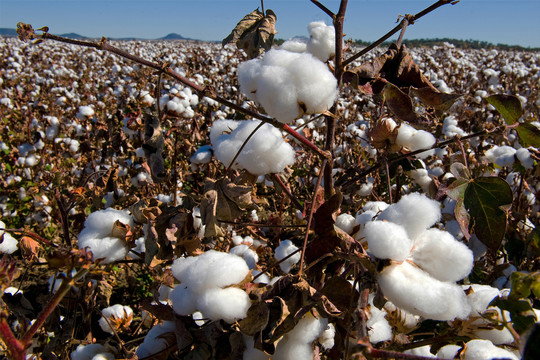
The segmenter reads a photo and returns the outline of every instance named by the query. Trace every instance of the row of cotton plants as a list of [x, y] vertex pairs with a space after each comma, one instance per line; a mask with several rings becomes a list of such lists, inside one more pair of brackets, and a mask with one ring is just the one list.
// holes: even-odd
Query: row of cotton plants
[[[322, 195], [313, 194], [320, 168], [319, 159], [288, 133], [227, 107], [170, 78], [109, 53], [46, 41], [36, 46], [13, 39], [1, 39], [0, 101], [1, 135], [0, 250], [24, 269], [8, 288], [2, 283], [10, 328], [22, 334], [37, 319], [43, 303], [63, 287], [91, 252], [91, 270], [65, 290], [68, 296], [45, 326], [29, 351], [36, 356], [55, 354], [73, 359], [166, 358], [173, 355], [212, 358], [226, 352], [243, 359], [293, 359], [334, 358], [360, 351], [360, 345], [419, 356], [464, 359], [519, 358], [527, 337], [519, 339], [511, 313], [491, 304], [494, 299], [509, 300], [512, 272], [538, 272], [537, 226], [539, 217], [538, 148], [523, 145], [515, 128], [438, 147], [438, 143], [484, 130], [500, 129], [503, 122], [493, 107], [484, 101], [489, 95], [512, 92], [525, 110], [521, 119], [540, 129], [537, 116], [540, 105], [540, 54], [532, 52], [458, 49], [448, 44], [431, 48], [409, 49], [413, 59], [433, 85], [442, 92], [463, 94], [449, 110], [425, 124], [407, 124], [383, 109], [382, 100], [349, 87], [340, 88], [332, 72], [335, 28], [316, 21], [308, 26], [309, 39], [294, 38], [250, 61], [243, 52], [213, 43], [150, 41], [110, 42], [128, 52], [170, 67], [177, 73], [250, 110], [264, 113], [323, 147], [327, 127], [321, 116], [335, 105], [337, 115], [333, 175], [345, 181], [351, 169], [361, 170], [389, 160], [389, 156], [426, 149], [395, 167], [375, 171], [342, 189], [343, 200], [322, 233], [310, 233], [306, 251], [319, 251], [317, 239], [337, 232], [351, 244], [350, 254], [373, 265], [363, 273], [372, 281], [358, 281], [360, 263], [350, 262], [343, 248], [306, 264], [301, 259], [311, 203], [322, 204]], [[457, 202], [444, 194], [444, 188], [457, 178], [450, 165], [463, 161], [475, 176], [499, 176], [511, 186], [515, 203], [509, 214], [506, 245], [494, 253], [473, 234], [465, 234], [455, 213]], [[329, 284], [338, 278], [346, 282], [347, 308], [339, 307], [342, 300]], [[538, 304], [525, 296], [532, 317], [539, 321]], [[446, 343], [430, 342], [427, 333], [449, 339]], [[430, 112], [420, 101], [413, 103], [418, 114]], [[158, 177], [156, 156], [161, 158], [165, 178]], [[149, 114], [160, 117], [157, 125], [146, 120]], [[378, 53], [369, 53], [361, 62], [374, 60]], [[361, 338], [363, 325], [368, 338]], [[319, 275], [308, 271], [321, 268]]]

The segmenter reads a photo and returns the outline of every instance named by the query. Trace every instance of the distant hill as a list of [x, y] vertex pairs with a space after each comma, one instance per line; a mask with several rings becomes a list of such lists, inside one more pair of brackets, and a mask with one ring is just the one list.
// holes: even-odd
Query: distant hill
[[[157, 40], [193, 40], [195, 39], [186, 38], [179, 34], [175, 33], [171, 33], [163, 37], [156, 39]], [[6, 28], [0, 28], [0, 36], [5, 37], [17, 37], [16, 29]], [[57, 34], [60, 36], [72, 39], [89, 39], [91, 38], [75, 33], [67, 33], [65, 34]], [[133, 37], [127, 37], [125, 38], [109, 38], [115, 40], [122, 40], [126, 41], [131, 40], [149, 40], [145, 39]]]
[[173, 33], [171, 33], [163, 37], [159, 38], [159, 40], [193, 40], [191, 39], [186, 38], [179, 34]]
[[86, 39], [90, 39], [87, 37], [83, 36], [76, 33], [68, 33], [64, 34], [57, 35], [59, 36], [72, 39], [80, 39], [78, 40]]
[[0, 28], [0, 36], [6, 37], [10, 37], [17, 36], [16, 30], [15, 29], [5, 28]]

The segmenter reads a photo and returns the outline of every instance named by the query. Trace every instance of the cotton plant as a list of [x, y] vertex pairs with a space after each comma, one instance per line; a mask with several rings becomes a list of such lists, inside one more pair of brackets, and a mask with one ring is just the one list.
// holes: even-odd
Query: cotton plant
[[248, 294], [240, 288], [233, 286], [242, 282], [249, 273], [249, 267], [244, 259], [236, 255], [210, 250], [199, 256], [178, 258], [174, 261], [171, 269], [174, 276], [180, 282], [170, 294], [169, 298], [176, 313], [180, 315], [190, 315], [199, 310], [207, 318], [211, 320], [223, 320], [232, 323], [247, 316], [247, 311], [251, 304]]
[[134, 225], [134, 221], [131, 215], [126, 211], [109, 208], [107, 209], [98, 211], [91, 213], [85, 221], [83, 230], [78, 234], [78, 245], [80, 249], [87, 248], [92, 251], [94, 259], [103, 259], [103, 263], [111, 263], [125, 258], [129, 251], [126, 241], [113, 232], [115, 222], [118, 221], [122, 224], [127, 225], [132, 228]]
[[458, 241], [449, 233], [432, 227], [440, 218], [441, 212], [439, 203], [419, 193], [404, 195], [400, 201], [387, 207], [371, 221], [366, 222], [363, 231], [368, 247], [368, 252], [378, 259], [387, 259], [392, 261], [378, 275], [379, 284], [384, 295], [398, 307], [427, 319], [444, 320], [465, 319], [471, 310], [464, 291], [456, 282], [467, 276], [471, 271], [473, 264], [473, 253], [465, 244]]
[[240, 90], [246, 97], [259, 103], [269, 115], [284, 123], [289, 123], [305, 114], [312, 114], [321, 113], [329, 109], [338, 97], [337, 81], [325, 63], [308, 53], [296, 53], [281, 49], [274, 49], [267, 52], [262, 59], [253, 59], [238, 65], [238, 81], [240, 85]]
[[225, 166], [229, 166], [240, 149], [245, 144], [232, 167], [236, 169], [244, 169], [255, 175], [260, 175], [272, 173], [278, 173], [295, 162], [295, 152], [291, 145], [284, 140], [280, 131], [276, 128], [269, 124], [263, 124], [246, 143], [246, 141], [249, 135], [260, 125], [260, 121], [256, 120], [246, 121], [218, 120], [214, 122], [210, 131], [210, 138], [216, 159], [222, 162]]
[[123, 305], [119, 304], [115, 304], [115, 305], [105, 308], [101, 311], [102, 316], [98, 322], [102, 330], [110, 334], [121, 332], [129, 327], [133, 318], [133, 310], [128, 306]]

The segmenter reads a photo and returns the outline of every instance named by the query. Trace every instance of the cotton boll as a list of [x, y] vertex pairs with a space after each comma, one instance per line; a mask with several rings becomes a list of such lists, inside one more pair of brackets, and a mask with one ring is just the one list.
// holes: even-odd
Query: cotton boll
[[257, 253], [249, 248], [249, 246], [244, 244], [242, 244], [232, 248], [228, 253], [233, 254], [243, 258], [246, 262], [248, 266], [250, 269], [254, 269], [259, 259]]
[[265, 273], [264, 272], [261, 276], [261, 271], [255, 270], [253, 270], [252, 273], [253, 276], [256, 277], [253, 281], [255, 283], [268, 284], [270, 283], [270, 279], [268, 275]]
[[[253, 135], [245, 145], [238, 157], [233, 167], [245, 169], [251, 173], [257, 175], [281, 172], [285, 167], [293, 164], [295, 160], [295, 153], [293, 147], [283, 140], [281, 133], [278, 129], [269, 124], [263, 124]], [[231, 162], [248, 137], [256, 128], [260, 123], [260, 121], [240, 121], [235, 127], [233, 131], [228, 134], [225, 133], [219, 136], [215, 134], [221, 132], [218, 130], [214, 131], [213, 126], [211, 132], [210, 137], [214, 139], [212, 143], [214, 149], [215, 157], [228, 167]], [[218, 129], [227, 130], [223, 128], [224, 123], [218, 123]]]
[[384, 210], [390, 206], [390, 205], [384, 202], [380, 201], [369, 201], [363, 206], [363, 210], [367, 212], [370, 211], [377, 213], [384, 211]]
[[98, 322], [102, 330], [108, 333], [113, 334], [116, 332], [120, 332], [123, 328], [128, 327], [132, 320], [133, 316], [133, 310], [129, 306], [125, 306], [118, 304], [105, 308], [101, 311], [102, 315]]
[[420, 186], [425, 193], [429, 193], [430, 187], [432, 182], [432, 178], [429, 175], [427, 170], [425, 169], [415, 169], [408, 172], [407, 173], [414, 182]]
[[466, 343], [466, 348], [464, 356], [464, 360], [481, 360], [497, 358], [505, 358], [515, 360], [520, 360], [515, 354], [511, 352], [498, 347], [494, 345], [491, 341], [487, 340], [476, 340], [471, 340]]
[[431, 346], [429, 345], [424, 345], [426, 346], [416, 347], [418, 348], [409, 349], [404, 351], [404, 354], [406, 354], [424, 357], [435, 358], [436, 358], [436, 356], [430, 352]]
[[376, 257], [380, 259], [390, 259], [398, 261], [404, 260], [410, 253], [412, 246], [412, 242], [407, 235], [407, 233], [402, 226], [389, 222], [383, 221], [374, 221], [366, 223], [364, 235], [368, 243], [368, 251]]
[[516, 154], [517, 159], [521, 162], [522, 166], [526, 168], [527, 169], [532, 169], [534, 166], [534, 160], [531, 156], [531, 153], [525, 148], [521, 148], [517, 150], [515, 156]]
[[88, 106], [80, 106], [77, 114], [76, 115], [77, 118], [82, 120], [83, 119], [91, 118], [94, 114], [94, 110], [92, 107]]
[[182, 283], [188, 283], [193, 275], [190, 269], [196, 267], [195, 265], [197, 262], [198, 257], [192, 256], [187, 257], [181, 257], [174, 260], [171, 269], [173, 275], [176, 279]]
[[495, 146], [485, 152], [485, 155], [488, 160], [489, 161], [501, 167], [512, 166], [515, 160], [516, 149], [510, 146], [505, 145], [503, 146]]
[[288, 69], [276, 66], [265, 66], [261, 68], [257, 84], [256, 97], [256, 101], [260, 103], [268, 114], [282, 122], [288, 123], [304, 114], [298, 103], [297, 91], [295, 87], [294, 79]]
[[385, 317], [386, 312], [378, 309], [371, 303], [371, 316], [366, 323], [368, 331], [369, 339], [372, 344], [376, 344], [383, 341], [387, 341], [393, 339], [393, 333], [392, 328], [388, 322]]
[[211, 146], [207, 145], [204, 145], [197, 149], [197, 151], [191, 156], [190, 161], [191, 163], [198, 164], [205, 164], [211, 161], [213, 151]]
[[206, 317], [212, 320], [219, 320], [221, 319], [228, 323], [233, 323], [237, 320], [245, 318], [247, 315], [247, 311], [251, 305], [251, 302], [247, 293], [240, 289], [233, 287], [223, 288], [225, 289], [215, 288], [209, 289], [197, 297], [197, 309], [201, 311]]
[[[299, 249], [289, 240], [281, 240], [279, 246], [275, 249], [275, 253], [274, 257], [279, 261], [283, 259], [292, 253]], [[299, 261], [301, 256], [300, 252], [298, 252], [291, 256], [286, 260], [280, 263], [280, 267], [283, 272], [289, 273], [291, 268]]]
[[318, 341], [325, 350], [332, 349], [335, 343], [334, 337], [335, 339], [335, 332], [336, 334], [335, 328], [333, 324], [328, 324], [326, 328], [318, 339]]
[[499, 330], [495, 328], [493, 329], [478, 329], [474, 331], [475, 337], [482, 339], [491, 341], [494, 345], [507, 345], [512, 344], [515, 340], [511, 332], [505, 327]]
[[452, 320], [456, 318], [462, 319], [467, 317], [471, 310], [464, 292], [461, 287], [455, 284], [446, 282], [442, 282], [429, 276], [429, 274], [407, 262], [400, 264], [393, 264], [385, 268], [378, 276], [380, 286], [384, 295], [397, 306], [410, 312], [424, 317], [428, 319], [439, 320]]
[[309, 313], [297, 323], [295, 327], [282, 338], [276, 346], [276, 350], [272, 358], [274, 360], [288, 360], [292, 359], [297, 360], [311, 360], [313, 357], [313, 352], [312, 343], [322, 335], [328, 325], [328, 319], [320, 317], [318, 319]]
[[304, 38], [303, 38], [298, 37], [287, 40], [278, 48], [292, 52], [300, 53], [308, 51], [307, 50], [307, 42], [308, 40]]
[[14, 252], [18, 249], [18, 241], [14, 238], [13, 238], [11, 234], [3, 230], [1, 230], [6, 228], [5, 222], [1, 221], [0, 222], [0, 253], [12, 254]]
[[479, 315], [486, 311], [491, 301], [496, 297], [500, 295], [500, 290], [491, 286], [487, 285], [475, 284], [469, 285], [463, 285], [463, 288], [466, 289], [470, 288], [473, 290], [467, 296], [468, 301], [471, 306], [473, 315]]
[[[136, 354], [138, 358], [145, 358], [157, 354], [162, 351], [174, 344], [176, 344], [176, 338], [174, 335], [176, 331], [176, 326], [174, 321], [166, 321], [161, 324], [153, 326], [147, 334], [143, 342], [137, 349]], [[169, 333], [174, 336], [162, 336], [167, 333]], [[171, 341], [175, 341], [172, 344]]]
[[224, 119], [220, 119], [213, 122], [209, 134], [210, 140], [212, 144], [216, 143], [217, 139], [223, 135], [229, 134], [241, 124], [241, 122], [232, 120]]
[[308, 25], [308, 29], [310, 33], [310, 38], [305, 49], [309, 52], [322, 61], [325, 62], [334, 55], [335, 51], [335, 30], [334, 26], [328, 26], [322, 21], [317, 22], [313, 22]]
[[254, 59], [241, 63], [238, 67], [238, 80], [242, 93], [247, 97], [252, 100], [256, 101], [257, 97], [256, 93], [258, 88], [257, 79], [258, 81], [258, 75], [261, 70], [262, 64], [258, 59]]
[[272, 357], [272, 360], [312, 360], [314, 357], [312, 344], [304, 343], [300, 343], [293, 340], [286, 336], [277, 344], [275, 352]]
[[111, 360], [115, 359], [115, 357], [112, 353], [108, 352], [104, 346], [100, 344], [90, 344], [88, 345], [78, 345], [76, 349], [70, 355], [71, 360], [94, 360], [98, 358], [102, 359]]
[[350, 234], [353, 229], [356, 225], [355, 221], [355, 217], [349, 214], [340, 214], [336, 219], [335, 225], [345, 232], [349, 234]]
[[437, 358], [450, 359], [454, 359], [458, 351], [461, 350], [461, 346], [450, 344], [452, 345], [447, 345], [442, 347], [437, 353]]
[[424, 270], [438, 280], [454, 282], [462, 279], [468, 275], [472, 269], [474, 260], [472, 251], [464, 244], [458, 241], [448, 232], [437, 229], [428, 229], [419, 236], [415, 241], [414, 249], [411, 255], [411, 259]]
[[[422, 130], [417, 130], [408, 124], [402, 123], [398, 130], [398, 134], [396, 139], [396, 143], [412, 151], [429, 148], [434, 145], [436, 140], [434, 136], [427, 132]], [[415, 155], [419, 158], [422, 159], [427, 157], [433, 154], [435, 152], [432, 150]]]
[[193, 313], [197, 310], [197, 299], [198, 295], [192, 291], [192, 290], [189, 286], [182, 284], [178, 284], [169, 294], [169, 299], [171, 302], [173, 309], [177, 314], [185, 316], [189, 315]]
[[387, 208], [378, 216], [378, 220], [386, 220], [403, 226], [406, 230], [409, 236], [413, 240], [425, 230], [434, 225], [440, 219], [441, 213], [439, 202], [430, 199], [423, 194], [415, 193], [411, 193], [402, 197], [398, 203], [393, 204]]

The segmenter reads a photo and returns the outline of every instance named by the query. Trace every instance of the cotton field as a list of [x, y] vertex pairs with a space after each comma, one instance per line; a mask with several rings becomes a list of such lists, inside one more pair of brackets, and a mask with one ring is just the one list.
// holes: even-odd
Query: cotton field
[[[14, 38], [0, 38], [0, 241], [1, 263], [0, 354], [8, 356], [14, 345], [28, 340], [28, 358], [113, 359], [119, 358], [284, 359], [335, 359], [391, 356], [397, 352], [418, 357], [480, 359], [502, 358], [519, 359], [529, 350], [526, 332], [540, 328], [540, 251], [539, 212], [540, 52], [459, 49], [450, 44], [408, 50], [411, 59], [434, 89], [453, 98], [444, 109], [427, 103], [410, 91], [415, 121], [405, 121], [392, 104], [388, 84], [382, 93], [353, 82], [342, 83], [333, 76], [334, 27], [312, 22], [310, 40], [292, 39], [253, 60], [231, 45], [190, 41], [110, 41], [111, 45], [172, 70], [207, 92], [198, 91], [171, 77], [110, 52], [58, 42], [26, 43]], [[334, 143], [327, 156], [332, 165], [330, 174], [324, 172], [325, 162], [301, 138], [324, 150], [328, 135], [326, 117], [335, 117]], [[381, 47], [350, 63], [348, 71], [378, 61], [387, 49]], [[515, 95], [512, 109], [489, 104], [497, 94]], [[330, 198], [319, 185], [330, 175], [335, 186]], [[249, 116], [250, 111], [278, 120], [274, 125]], [[346, 43], [345, 58], [361, 50]], [[224, 98], [238, 105], [236, 110], [215, 99]], [[482, 217], [474, 211], [485, 206], [490, 215]], [[474, 199], [468, 193], [487, 193]]]

